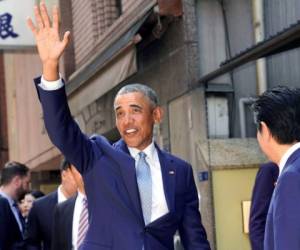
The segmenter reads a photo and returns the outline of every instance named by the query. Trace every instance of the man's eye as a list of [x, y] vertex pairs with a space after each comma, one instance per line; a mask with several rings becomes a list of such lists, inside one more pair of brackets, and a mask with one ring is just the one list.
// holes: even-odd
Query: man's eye
[[135, 113], [140, 113], [142, 111], [138, 108], [134, 108], [133, 111]]
[[123, 113], [124, 112], [117, 112], [116, 115], [118, 117], [122, 117]]

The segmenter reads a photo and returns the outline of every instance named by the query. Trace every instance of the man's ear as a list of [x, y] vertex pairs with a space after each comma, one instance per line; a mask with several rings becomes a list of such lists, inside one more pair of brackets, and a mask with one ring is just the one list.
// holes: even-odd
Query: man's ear
[[163, 107], [158, 106], [154, 108], [153, 113], [153, 118], [155, 123], [158, 124], [162, 121], [164, 113], [163, 109], [161, 108]]
[[261, 122], [261, 132], [260, 132], [262, 136], [263, 136], [265, 140], [270, 141], [271, 137], [272, 139], [272, 135], [270, 131], [270, 130], [265, 122]]

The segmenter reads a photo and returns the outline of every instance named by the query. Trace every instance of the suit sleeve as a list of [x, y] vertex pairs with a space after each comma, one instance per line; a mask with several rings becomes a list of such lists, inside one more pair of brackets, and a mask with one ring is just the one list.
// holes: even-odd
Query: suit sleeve
[[35, 81], [39, 99], [41, 103], [43, 111], [45, 125], [49, 136], [52, 142], [73, 165], [82, 173], [91, 167], [95, 156], [100, 157], [102, 152], [98, 145], [96, 145], [95, 139], [90, 139], [89, 137], [82, 133], [79, 127], [72, 117], [68, 105], [65, 90], [65, 86], [57, 90], [49, 91], [44, 90], [39, 86], [40, 78], [36, 78]]
[[210, 250], [210, 246], [207, 237], [206, 233], [201, 221], [201, 216], [199, 210], [199, 205], [197, 189], [195, 184], [192, 169], [188, 164], [187, 171], [187, 175], [186, 184], [187, 188], [184, 195], [185, 199], [185, 203], [183, 215], [179, 228], [179, 232], [181, 240], [185, 249], [188, 250]]
[[37, 215], [35, 203], [33, 203], [33, 205], [28, 216], [28, 220], [27, 229], [25, 236], [25, 240], [27, 245], [27, 250], [41, 250], [41, 239], [38, 220]]
[[254, 186], [252, 194], [252, 199], [250, 212], [249, 227], [250, 240], [252, 249], [257, 250], [263, 250], [264, 235], [265, 229], [266, 219], [271, 199], [274, 188], [274, 178], [272, 174], [271, 167], [267, 166], [259, 169], [256, 177]]
[[277, 184], [276, 193], [274, 194], [273, 209], [274, 209], [273, 216], [273, 223], [275, 243], [275, 249], [278, 250], [296, 250], [300, 249], [300, 239], [299, 241], [300, 224], [300, 174], [295, 172], [284, 172], [280, 178]]

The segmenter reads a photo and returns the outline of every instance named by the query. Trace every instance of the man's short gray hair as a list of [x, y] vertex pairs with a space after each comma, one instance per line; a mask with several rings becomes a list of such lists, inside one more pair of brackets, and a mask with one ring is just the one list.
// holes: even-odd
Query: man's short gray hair
[[115, 100], [117, 97], [117, 96], [129, 93], [138, 92], [143, 94], [148, 97], [148, 98], [153, 106], [154, 107], [158, 106], [158, 97], [155, 91], [151, 88], [145, 85], [138, 83], [132, 83], [134, 84], [129, 84], [121, 88], [116, 95]]

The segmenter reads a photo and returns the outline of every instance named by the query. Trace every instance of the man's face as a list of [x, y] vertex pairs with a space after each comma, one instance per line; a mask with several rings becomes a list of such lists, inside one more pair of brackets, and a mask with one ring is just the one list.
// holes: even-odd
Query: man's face
[[116, 125], [121, 136], [127, 145], [127, 146], [136, 148], [142, 150], [148, 146], [152, 142], [153, 126], [155, 122], [160, 122], [162, 115], [162, 110], [158, 107], [153, 108], [148, 98], [143, 94], [139, 92], [133, 92], [120, 95], [116, 97], [114, 106], [115, 108], [116, 121]]
[[64, 193], [65, 191], [64, 195], [68, 198], [74, 195], [77, 191], [77, 185], [74, 179], [70, 168], [67, 169], [62, 171], [61, 173], [61, 177], [62, 181], [61, 183], [63, 187]]
[[23, 195], [29, 191], [30, 187], [30, 173], [27, 174], [27, 175], [23, 177], [18, 177], [20, 178], [18, 184], [17, 188], [16, 189], [16, 193], [18, 197], [18, 198], [23, 196]]
[[70, 169], [74, 180], [75, 181], [79, 191], [83, 193], [84, 194], [85, 194], [84, 185], [83, 179], [81, 175], [76, 168], [75, 168], [72, 164]]

